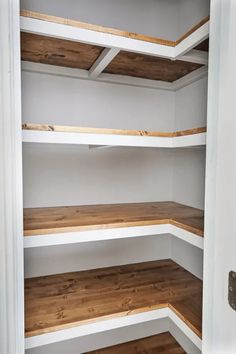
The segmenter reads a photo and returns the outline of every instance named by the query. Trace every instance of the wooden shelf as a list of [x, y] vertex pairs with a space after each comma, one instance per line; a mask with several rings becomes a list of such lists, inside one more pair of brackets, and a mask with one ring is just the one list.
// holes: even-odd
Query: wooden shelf
[[170, 234], [203, 249], [203, 237], [204, 214], [202, 210], [196, 209], [173, 202], [151, 202], [149, 203], [115, 204], [81, 206], [34, 208], [28, 208], [24, 209], [24, 224], [25, 248], [74, 243], [133, 237], [137, 237], [162, 234]]
[[[58, 331], [57, 340], [63, 340], [62, 331], [72, 329], [79, 326], [80, 330], [85, 325], [91, 325], [99, 322], [101, 327], [104, 321], [117, 318], [121, 320], [130, 316], [145, 313], [150, 313], [154, 310], [160, 311], [167, 308], [175, 314], [194, 335], [201, 338], [201, 304], [202, 282], [184, 269], [171, 260], [160, 260], [156, 261], [99, 269], [46, 276], [25, 280], [25, 334], [28, 339], [28, 347], [30, 347], [30, 337], [37, 337], [38, 341], [47, 334]], [[96, 327], [99, 332], [99, 326]]]
[[88, 354], [119, 354], [123, 353], [132, 354], [143, 354], [141, 353], [150, 354], [187, 354], [174, 338], [169, 332], [165, 332], [160, 334], [128, 342], [94, 351], [87, 353]]
[[110, 129], [100, 128], [82, 127], [64, 126], [41, 124], [24, 123], [22, 126], [23, 132], [23, 142], [52, 143], [87, 145], [129, 146], [142, 147], [166, 147], [171, 148], [197, 146], [206, 145], [206, 128], [202, 127], [179, 131], [171, 133], [167, 132], [157, 132], [134, 130]]
[[[205, 18], [180, 38], [176, 41], [167, 40], [90, 24], [64, 18], [46, 15], [25, 10], [21, 12], [21, 52], [22, 60], [27, 61], [87, 70], [91, 73], [91, 78], [95, 78], [103, 72], [111, 74], [128, 76], [153, 80], [169, 82], [173, 82], [198, 69], [207, 64], [207, 56], [204, 50], [197, 46], [207, 38], [209, 34], [209, 17]], [[186, 54], [195, 48], [195, 52], [192, 51], [190, 56]]]

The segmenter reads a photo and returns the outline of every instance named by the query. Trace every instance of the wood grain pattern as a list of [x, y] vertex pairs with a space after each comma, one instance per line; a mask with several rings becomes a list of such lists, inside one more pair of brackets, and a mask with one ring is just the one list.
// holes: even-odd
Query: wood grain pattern
[[178, 60], [173, 60], [147, 55], [137, 53], [133, 53], [124, 51], [120, 51], [116, 57], [112, 61], [105, 69], [103, 72], [116, 75], [124, 75], [128, 76], [148, 79], [169, 82], [173, 82], [188, 74], [204, 65]]
[[[197, 335], [201, 337], [201, 305], [200, 300], [202, 289], [202, 282], [171, 260], [161, 260], [135, 264], [54, 275], [25, 279], [25, 333], [26, 337], [47, 333], [88, 323], [96, 322], [101, 320], [134, 314], [171, 306], [192, 329]], [[190, 307], [193, 301], [194, 306]]]
[[86, 230], [105, 229], [123, 227], [164, 224], [169, 223], [177, 226], [194, 233], [199, 236], [203, 236], [204, 215], [203, 211], [173, 202], [149, 202], [145, 203], [110, 204], [100, 205], [71, 206], [63, 207], [29, 208], [24, 208], [24, 235], [28, 236], [59, 233], [64, 232], [70, 232]]
[[40, 63], [60, 66], [74, 68], [81, 68], [79, 69], [89, 70], [90, 68], [102, 52], [104, 48], [98, 46], [76, 42], [34, 34], [21, 32], [21, 59], [25, 61], [37, 62]]
[[171, 133], [167, 132], [159, 132], [151, 131], [135, 130], [113, 129], [101, 128], [87, 127], [65, 126], [56, 125], [42, 124], [26, 123], [22, 123], [22, 129], [25, 130], [47, 131], [60, 132], [84, 133], [93, 134], [97, 134], [120, 135], [140, 136], [161, 137], [176, 137], [181, 136], [192, 135], [201, 133], [206, 132], [206, 127], [195, 128], [186, 130], [179, 131]]
[[87, 353], [88, 354], [122, 354], [120, 353], [129, 354], [187, 354], [184, 350], [173, 337], [169, 332], [165, 332], [160, 334], [140, 339], [109, 347]]

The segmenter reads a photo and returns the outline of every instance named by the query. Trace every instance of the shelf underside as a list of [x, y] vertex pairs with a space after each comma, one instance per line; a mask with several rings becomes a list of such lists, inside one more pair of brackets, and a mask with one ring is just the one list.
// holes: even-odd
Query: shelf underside
[[203, 236], [204, 215], [203, 211], [173, 202], [149, 202], [145, 203], [112, 204], [98, 205], [73, 206], [61, 207], [29, 208], [24, 208], [24, 235], [27, 236], [49, 234], [53, 234], [65, 232], [73, 232], [85, 230], [93, 230], [114, 228], [164, 224], [171, 224], [193, 233], [199, 236]]
[[[101, 72], [117, 75], [121, 75], [160, 81], [170, 82], [171, 83], [204, 66], [202, 62], [181, 59], [165, 55], [158, 56], [153, 52], [146, 54], [142, 53], [142, 43], [147, 43], [168, 48], [172, 48], [172, 50], [195, 32], [208, 23], [209, 16], [201, 21], [184, 35], [176, 41], [167, 40], [119, 30], [80, 22], [23, 10], [21, 14], [22, 18], [28, 18], [40, 21], [42, 22], [42, 33], [35, 33], [29, 29], [21, 31], [21, 54], [22, 60], [53, 65], [86, 70], [90, 70], [95, 62], [101, 58], [101, 55], [105, 48], [110, 48], [108, 44], [106, 47], [99, 42], [98, 43], [86, 41], [86, 37], [76, 41], [69, 38], [55, 38], [55, 35], [44, 34], [43, 29], [45, 23], [52, 23], [72, 28], [79, 29], [95, 33], [101, 33], [115, 37], [119, 42], [119, 38], [126, 38], [130, 40], [136, 40], [137, 50], [129, 50], [130, 46], [124, 48], [120, 47], [116, 54], [105, 65]], [[202, 51], [207, 51], [207, 40], [203, 44], [199, 44], [193, 48]], [[202, 39], [204, 42], [205, 38], [203, 35]]]
[[169, 307], [189, 326], [194, 333], [201, 337], [201, 305], [202, 282], [171, 260], [160, 260], [156, 261], [105, 268], [39, 277], [25, 280], [25, 336], [29, 337], [51, 332], [108, 319]]
[[[21, 56], [22, 60], [27, 61], [66, 67], [89, 70], [105, 48], [93, 45], [76, 42], [28, 33], [21, 33]], [[129, 52], [120, 51], [104, 71], [106, 73], [114, 74], [168, 82], [173, 82], [203, 66], [204, 65], [177, 60], [173, 61], [172, 60], [159, 57]]]
[[168, 331], [160, 334], [144, 338], [113, 346], [93, 351], [86, 354], [119, 354], [123, 353], [128, 354], [170, 354], [187, 354], [183, 349]]

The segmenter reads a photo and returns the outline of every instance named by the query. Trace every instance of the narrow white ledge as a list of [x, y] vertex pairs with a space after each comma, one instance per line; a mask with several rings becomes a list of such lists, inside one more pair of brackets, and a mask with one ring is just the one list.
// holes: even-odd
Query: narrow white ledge
[[203, 237], [202, 237], [178, 227], [170, 224], [161, 224], [159, 225], [153, 225], [141, 226], [118, 228], [82, 231], [63, 233], [41, 235], [27, 236], [24, 237], [24, 248], [30, 248], [59, 245], [100, 241], [120, 239], [127, 238], [138, 237], [142, 237], [156, 235], [162, 235], [169, 234], [193, 245], [203, 250], [204, 245], [204, 241]]
[[28, 130], [22, 130], [22, 141], [25, 143], [42, 143], [65, 144], [83, 145], [108, 146], [142, 147], [159, 148], [172, 148], [197, 146], [206, 145], [206, 133], [202, 133], [182, 136], [178, 137], [163, 137], [141, 136], [106, 134], [97, 134], [65, 132], [44, 131]]

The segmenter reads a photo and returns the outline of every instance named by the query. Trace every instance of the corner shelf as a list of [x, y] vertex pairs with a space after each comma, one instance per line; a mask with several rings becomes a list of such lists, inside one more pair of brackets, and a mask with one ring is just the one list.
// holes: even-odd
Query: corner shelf
[[86, 354], [117, 354], [122, 353], [135, 354], [139, 353], [152, 354], [154, 353], [159, 354], [188, 354], [184, 350], [178, 343], [175, 339], [169, 332], [165, 332], [160, 334], [151, 336], [144, 338], [139, 339], [109, 347], [96, 350]]
[[41, 143], [72, 144], [80, 145], [109, 146], [122, 146], [145, 147], [174, 148], [186, 147], [201, 146], [206, 144], [206, 128], [204, 127], [174, 132], [175, 133], [159, 132], [154, 132], [135, 130], [110, 129], [98, 128], [78, 127], [53, 125], [24, 123], [22, 126], [22, 142]]
[[126, 76], [172, 83], [206, 65], [208, 61], [208, 54], [199, 44], [207, 40], [209, 33], [209, 17], [205, 18], [176, 41], [167, 40], [90, 24], [64, 18], [23, 10], [21, 14], [21, 37], [22, 59], [21, 60], [80, 69], [88, 71], [91, 79], [96, 79], [102, 72], [111, 75]]
[[197, 209], [173, 202], [148, 202], [146, 203], [108, 204], [101, 205], [37, 208], [28, 208], [24, 209], [24, 247], [28, 248], [76, 243], [89, 242], [103, 240], [133, 237], [139, 237], [169, 233], [197, 247], [203, 249], [203, 236], [204, 214], [202, 210]]
[[168, 317], [174, 321], [197, 346], [201, 348], [201, 304], [202, 282], [170, 259], [91, 270], [25, 279], [25, 307], [26, 349], [102, 331], [107, 327], [111, 329], [155, 319]]

